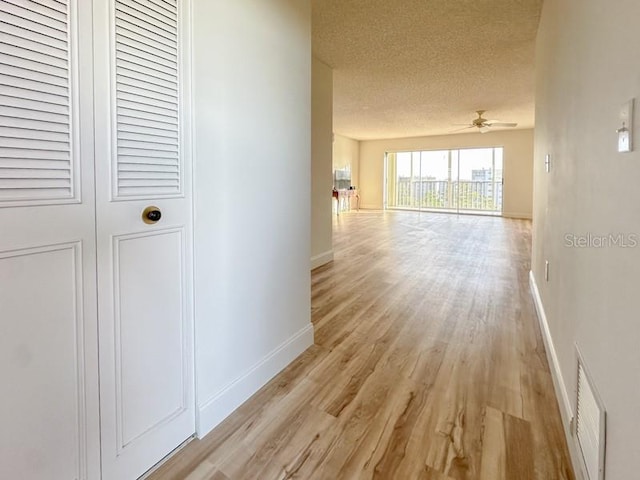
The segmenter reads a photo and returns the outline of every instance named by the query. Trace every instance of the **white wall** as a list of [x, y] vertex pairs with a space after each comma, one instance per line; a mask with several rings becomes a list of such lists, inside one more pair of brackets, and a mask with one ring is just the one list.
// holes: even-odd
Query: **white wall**
[[316, 268], [333, 260], [332, 231], [332, 201], [331, 192], [333, 183], [332, 162], [333, 103], [333, 73], [330, 67], [314, 57], [312, 63], [312, 125], [311, 144], [312, 148], [311, 167], [311, 269]]
[[359, 165], [360, 145], [359, 141], [335, 133], [333, 144], [333, 169], [341, 169], [347, 167], [351, 168], [351, 184], [354, 186], [359, 187]]
[[[565, 235], [640, 234], [640, 149], [628, 154], [616, 154], [616, 130], [619, 126], [618, 113], [622, 103], [633, 97], [640, 98], [640, 65], [633, 53], [640, 40], [640, 3], [634, 0], [545, 0], [538, 40], [536, 111], [533, 271], [542, 299], [570, 408], [574, 408], [576, 362], [573, 344], [578, 344], [603, 400], [608, 414], [606, 480], [637, 479], [640, 471], [640, 445], [638, 441], [640, 393], [639, 371], [640, 365], [640, 248], [567, 248]], [[544, 155], [552, 154], [552, 170], [548, 175], [544, 170]], [[544, 259], [550, 260], [550, 282], [544, 282]], [[639, 118], [636, 114], [635, 136], [640, 148]]]
[[311, 81], [310, 0], [245, 0], [223, 1], [196, 0], [194, 4], [195, 192], [195, 291], [197, 393], [199, 408], [199, 435], [206, 433], [313, 342], [313, 331], [310, 322], [310, 183]]
[[520, 218], [532, 218], [532, 194], [533, 130], [529, 129], [508, 131], [497, 131], [484, 134], [477, 133], [369, 141], [360, 141], [360, 171], [359, 175], [361, 203], [364, 208], [383, 208], [384, 155], [387, 151], [427, 150], [500, 146], [504, 146], [504, 184], [503, 211], [505, 216]]

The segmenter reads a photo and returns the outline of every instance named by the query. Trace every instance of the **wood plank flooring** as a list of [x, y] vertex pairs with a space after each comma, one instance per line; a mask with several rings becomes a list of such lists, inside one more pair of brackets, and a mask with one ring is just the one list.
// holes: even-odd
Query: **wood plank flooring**
[[194, 441], [155, 471], [150, 480], [333, 479], [472, 480], [574, 480], [545, 353], [529, 291], [530, 222], [503, 218], [403, 212], [361, 212], [341, 215], [334, 223], [335, 261], [312, 272], [312, 318], [315, 328], [315, 344], [204, 439]]

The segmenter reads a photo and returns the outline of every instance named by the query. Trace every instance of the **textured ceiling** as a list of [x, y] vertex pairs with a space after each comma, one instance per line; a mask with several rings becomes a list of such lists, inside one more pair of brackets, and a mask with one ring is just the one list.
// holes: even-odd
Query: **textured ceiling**
[[470, 123], [476, 116], [474, 110], [484, 109], [488, 111], [484, 118], [519, 123], [518, 128], [532, 128], [534, 120], [534, 45], [543, 0], [312, 0], [313, 51], [315, 56], [334, 69], [334, 132], [360, 140], [444, 134], [456, 129], [451, 124]]

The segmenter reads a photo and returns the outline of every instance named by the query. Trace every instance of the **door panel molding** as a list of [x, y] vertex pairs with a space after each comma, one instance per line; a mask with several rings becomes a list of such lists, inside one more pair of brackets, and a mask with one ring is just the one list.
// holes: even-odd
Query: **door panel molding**
[[[71, 304], [66, 314], [70, 316], [69, 320], [72, 325], [71, 339], [56, 339], [60, 342], [73, 344], [72, 366], [74, 381], [73, 387], [75, 400], [74, 411], [74, 469], [76, 478], [85, 480], [88, 476], [88, 454], [87, 450], [88, 424], [86, 399], [88, 394], [85, 379], [87, 375], [84, 344], [85, 338], [85, 323], [83, 289], [83, 262], [82, 241], [77, 242], [45, 245], [35, 247], [0, 251], [0, 271], [11, 272], [11, 266], [2, 264], [15, 259], [34, 260], [31, 268], [38, 269], [28, 287], [20, 290], [21, 295], [31, 295], [45, 302], [52, 292], [46, 291], [46, 276], [40, 270], [47, 260], [54, 262], [48, 267], [61, 267], [62, 259], [56, 260], [53, 255], [66, 252], [70, 255], [66, 266], [70, 269], [69, 290]], [[62, 315], [55, 303], [61, 299], [57, 297], [46, 305], [31, 305], [32, 314], [27, 318], [22, 317], [23, 321], [43, 322], [39, 328], [33, 328], [34, 331], [49, 328], [52, 319]], [[3, 366], [7, 367], [14, 365], [18, 368], [28, 369], [30, 365], [37, 362], [37, 356], [42, 352], [32, 352], [35, 339], [31, 338], [21, 346], [19, 340], [12, 355], [13, 362], [7, 362]], [[55, 341], [54, 332], [59, 334], [63, 325], [57, 325], [46, 338], [39, 339], [48, 346]], [[38, 387], [31, 385], [11, 389], [12, 392]], [[52, 268], [47, 273], [51, 276], [59, 274], [59, 268]], [[30, 265], [20, 265], [20, 273], [24, 274]], [[23, 400], [28, 403], [36, 401], [36, 395], [32, 396]], [[43, 414], [37, 407], [33, 413], [36, 417]], [[65, 441], [56, 442], [65, 450]], [[42, 315], [46, 312], [47, 319], [38, 316], [36, 310]], [[17, 336], [6, 336], [10, 339], [21, 338]], [[65, 379], [61, 378], [55, 378], [56, 383]], [[62, 279], [58, 278], [56, 282], [59, 286]], [[47, 406], [39, 405], [46, 411]], [[38, 287], [45, 289], [39, 293]], [[50, 368], [54, 368], [53, 363], [49, 363]], [[13, 472], [22, 475], [26, 472]], [[2, 283], [2, 275], [0, 275], [0, 286]], [[59, 417], [51, 421], [60, 421]], [[11, 312], [4, 313], [12, 316]], [[55, 448], [59, 445], [50, 445]]]
[[[185, 333], [188, 329], [186, 276], [186, 259], [185, 228], [176, 227], [112, 236], [114, 319], [114, 366], [116, 378], [116, 427], [117, 453], [119, 454], [130, 445], [146, 435], [170, 422], [188, 409], [189, 389], [190, 383], [186, 380], [190, 370], [187, 361], [187, 340]], [[156, 284], [158, 277], [175, 278], [179, 275], [179, 291], [175, 293], [179, 302], [179, 318], [175, 321], [179, 322], [179, 356], [182, 361], [179, 371], [180, 375], [179, 379], [181, 395], [170, 409], [143, 428], [138, 428], [136, 432], [127, 434], [125, 389], [123, 357], [124, 329], [127, 318], [123, 318], [123, 303], [132, 303], [131, 295], [140, 294], [140, 289]], [[130, 242], [139, 243], [140, 249], [149, 252], [153, 251], [149, 239], [173, 240], [176, 244], [174, 252], [169, 251], [170, 245], [165, 245], [159, 249], [164, 255], [159, 259], [151, 258], [161, 262], [161, 266], [166, 265], [172, 256], [176, 262], [176, 272], [149, 272], [149, 277], [142, 279], [137, 276], [136, 289], [128, 288], [122, 284], [122, 271], [127, 268], [123, 263], [127, 263], [123, 256], [123, 252]], [[164, 301], [171, 296], [171, 292], [152, 292], [151, 296], [155, 293]], [[145, 315], [135, 315], [136, 324], [142, 323]], [[145, 295], [144, 300], [147, 302], [151, 301], [150, 295]], [[171, 305], [166, 305], [163, 311], [171, 309]], [[162, 377], [168, 376], [166, 369]], [[147, 285], [143, 285], [144, 281], [148, 281]]]

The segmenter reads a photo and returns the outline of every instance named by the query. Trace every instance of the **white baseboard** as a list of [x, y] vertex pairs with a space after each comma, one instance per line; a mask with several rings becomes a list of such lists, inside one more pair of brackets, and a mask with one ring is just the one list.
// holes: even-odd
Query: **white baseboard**
[[579, 455], [571, 428], [571, 424], [574, 416], [572, 406], [569, 395], [566, 389], [558, 357], [554, 345], [545, 311], [533, 271], [530, 271], [529, 275], [530, 279], [530, 287], [536, 310], [551, 372], [555, 391], [561, 415], [566, 439], [575, 473], [578, 478], [583, 478], [582, 467]]
[[560, 365], [553, 342], [544, 307], [542, 301], [533, 272], [530, 270], [530, 286], [544, 342], [557, 396], [560, 402], [560, 410], [563, 416], [563, 420], [568, 426], [573, 416], [572, 408], [568, 393], [566, 389]]
[[310, 266], [311, 270], [319, 267], [329, 263], [334, 260], [334, 250], [329, 250], [318, 255], [312, 256], [310, 262]]
[[223, 388], [217, 393], [198, 407], [198, 423], [197, 427], [198, 437], [201, 438], [207, 434], [284, 368], [314, 343], [314, 333], [313, 326], [311, 323], [288, 339], [258, 362], [246, 372]]
[[506, 218], [519, 219], [526, 219], [531, 220], [532, 218], [532, 214], [530, 213], [520, 213], [508, 212], [504, 212], [503, 211], [502, 216]]

